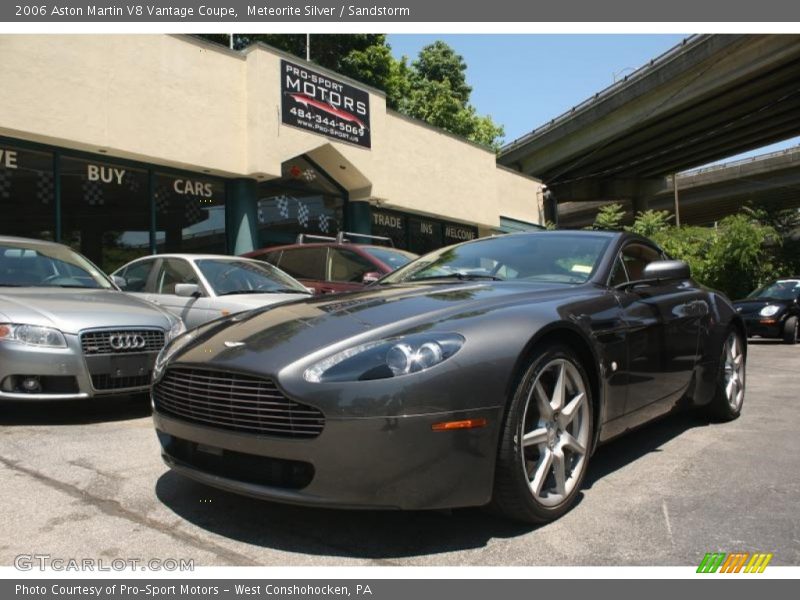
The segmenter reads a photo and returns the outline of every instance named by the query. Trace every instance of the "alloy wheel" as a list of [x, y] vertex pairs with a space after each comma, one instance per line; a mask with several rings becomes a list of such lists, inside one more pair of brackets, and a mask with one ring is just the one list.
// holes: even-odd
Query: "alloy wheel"
[[737, 333], [731, 332], [728, 337], [725, 344], [725, 363], [724, 367], [725, 375], [725, 393], [730, 407], [735, 411], [739, 410], [743, 401], [745, 380], [745, 366], [743, 350]]
[[537, 503], [547, 507], [557, 506], [570, 496], [580, 479], [586, 464], [589, 445], [590, 412], [585, 384], [577, 367], [570, 360], [559, 358], [551, 361], [540, 371], [530, 389], [523, 414], [520, 443], [525, 474], [529, 482], [530, 491]]

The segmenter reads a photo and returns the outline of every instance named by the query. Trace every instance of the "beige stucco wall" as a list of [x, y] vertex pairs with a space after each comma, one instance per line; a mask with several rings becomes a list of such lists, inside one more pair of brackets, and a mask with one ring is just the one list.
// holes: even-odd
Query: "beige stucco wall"
[[539, 183], [496, 167], [494, 153], [387, 110], [384, 96], [375, 90], [370, 90], [371, 149], [364, 149], [281, 124], [280, 53], [260, 45], [240, 54], [182, 36], [144, 35], [4, 35], [0, 37], [0, 78], [4, 95], [0, 107], [0, 135], [19, 138], [115, 156], [227, 176], [245, 176], [266, 179], [279, 176], [282, 162], [307, 152], [349, 191], [353, 199], [369, 200], [380, 205], [478, 224], [484, 228], [497, 227], [500, 215], [531, 222], [541, 221], [541, 192]]

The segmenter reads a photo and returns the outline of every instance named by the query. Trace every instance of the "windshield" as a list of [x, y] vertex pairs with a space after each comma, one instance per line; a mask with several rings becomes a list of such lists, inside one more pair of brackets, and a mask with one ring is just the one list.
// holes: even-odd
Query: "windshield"
[[255, 293], [308, 293], [305, 287], [288, 275], [266, 263], [231, 259], [200, 259], [195, 261], [197, 265], [217, 295], [225, 295]]
[[587, 234], [541, 233], [519, 234], [487, 238], [438, 250], [426, 255], [382, 279], [381, 284], [397, 283], [437, 279], [485, 279], [578, 284], [585, 282], [591, 277], [597, 267], [609, 241], [609, 237]]
[[48, 287], [113, 289], [113, 285], [102, 272], [84, 257], [65, 246], [44, 244], [33, 242], [13, 242], [5, 241], [0, 243], [0, 287]]
[[800, 280], [779, 280], [756, 290], [747, 296], [750, 298], [768, 298], [780, 300], [791, 300], [800, 296]]
[[372, 247], [362, 246], [362, 249], [367, 253], [385, 264], [393, 270], [405, 265], [418, 257], [415, 254], [403, 251], [378, 247]]

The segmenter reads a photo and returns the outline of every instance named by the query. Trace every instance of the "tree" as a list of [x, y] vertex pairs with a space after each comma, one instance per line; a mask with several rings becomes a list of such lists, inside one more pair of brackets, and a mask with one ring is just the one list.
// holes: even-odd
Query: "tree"
[[669, 228], [670, 224], [669, 222], [672, 217], [669, 212], [664, 210], [661, 211], [647, 210], [643, 212], [638, 212], [632, 226], [626, 227], [624, 230], [648, 237], [652, 237], [656, 234]]
[[613, 203], [604, 206], [599, 209], [594, 222], [590, 229], [599, 230], [609, 230], [618, 231], [622, 229], [621, 222], [625, 215], [625, 211], [622, 205], [618, 203]]
[[[342, 74], [384, 91], [389, 108], [460, 136], [478, 144], [497, 150], [504, 134], [503, 127], [495, 123], [490, 116], [481, 116], [469, 101], [472, 89], [466, 82], [466, 64], [463, 58], [444, 42], [438, 41], [423, 48], [416, 59], [409, 66], [407, 57], [395, 60], [384, 34], [321, 34], [311, 36], [311, 60], [321, 66]], [[262, 42], [300, 57], [306, 56], [306, 34], [233, 34], [234, 49], [242, 49], [253, 43]], [[225, 34], [207, 34], [199, 37], [225, 45], [229, 44], [229, 36]]]

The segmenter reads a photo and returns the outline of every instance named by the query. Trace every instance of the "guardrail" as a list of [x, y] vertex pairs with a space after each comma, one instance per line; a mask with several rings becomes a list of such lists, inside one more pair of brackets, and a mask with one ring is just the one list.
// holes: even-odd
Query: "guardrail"
[[789, 148], [727, 162], [681, 172], [677, 174], [679, 179], [693, 176], [704, 173], [712, 172], [762, 161], [778, 157], [796, 154], [800, 157], [800, 144]]

